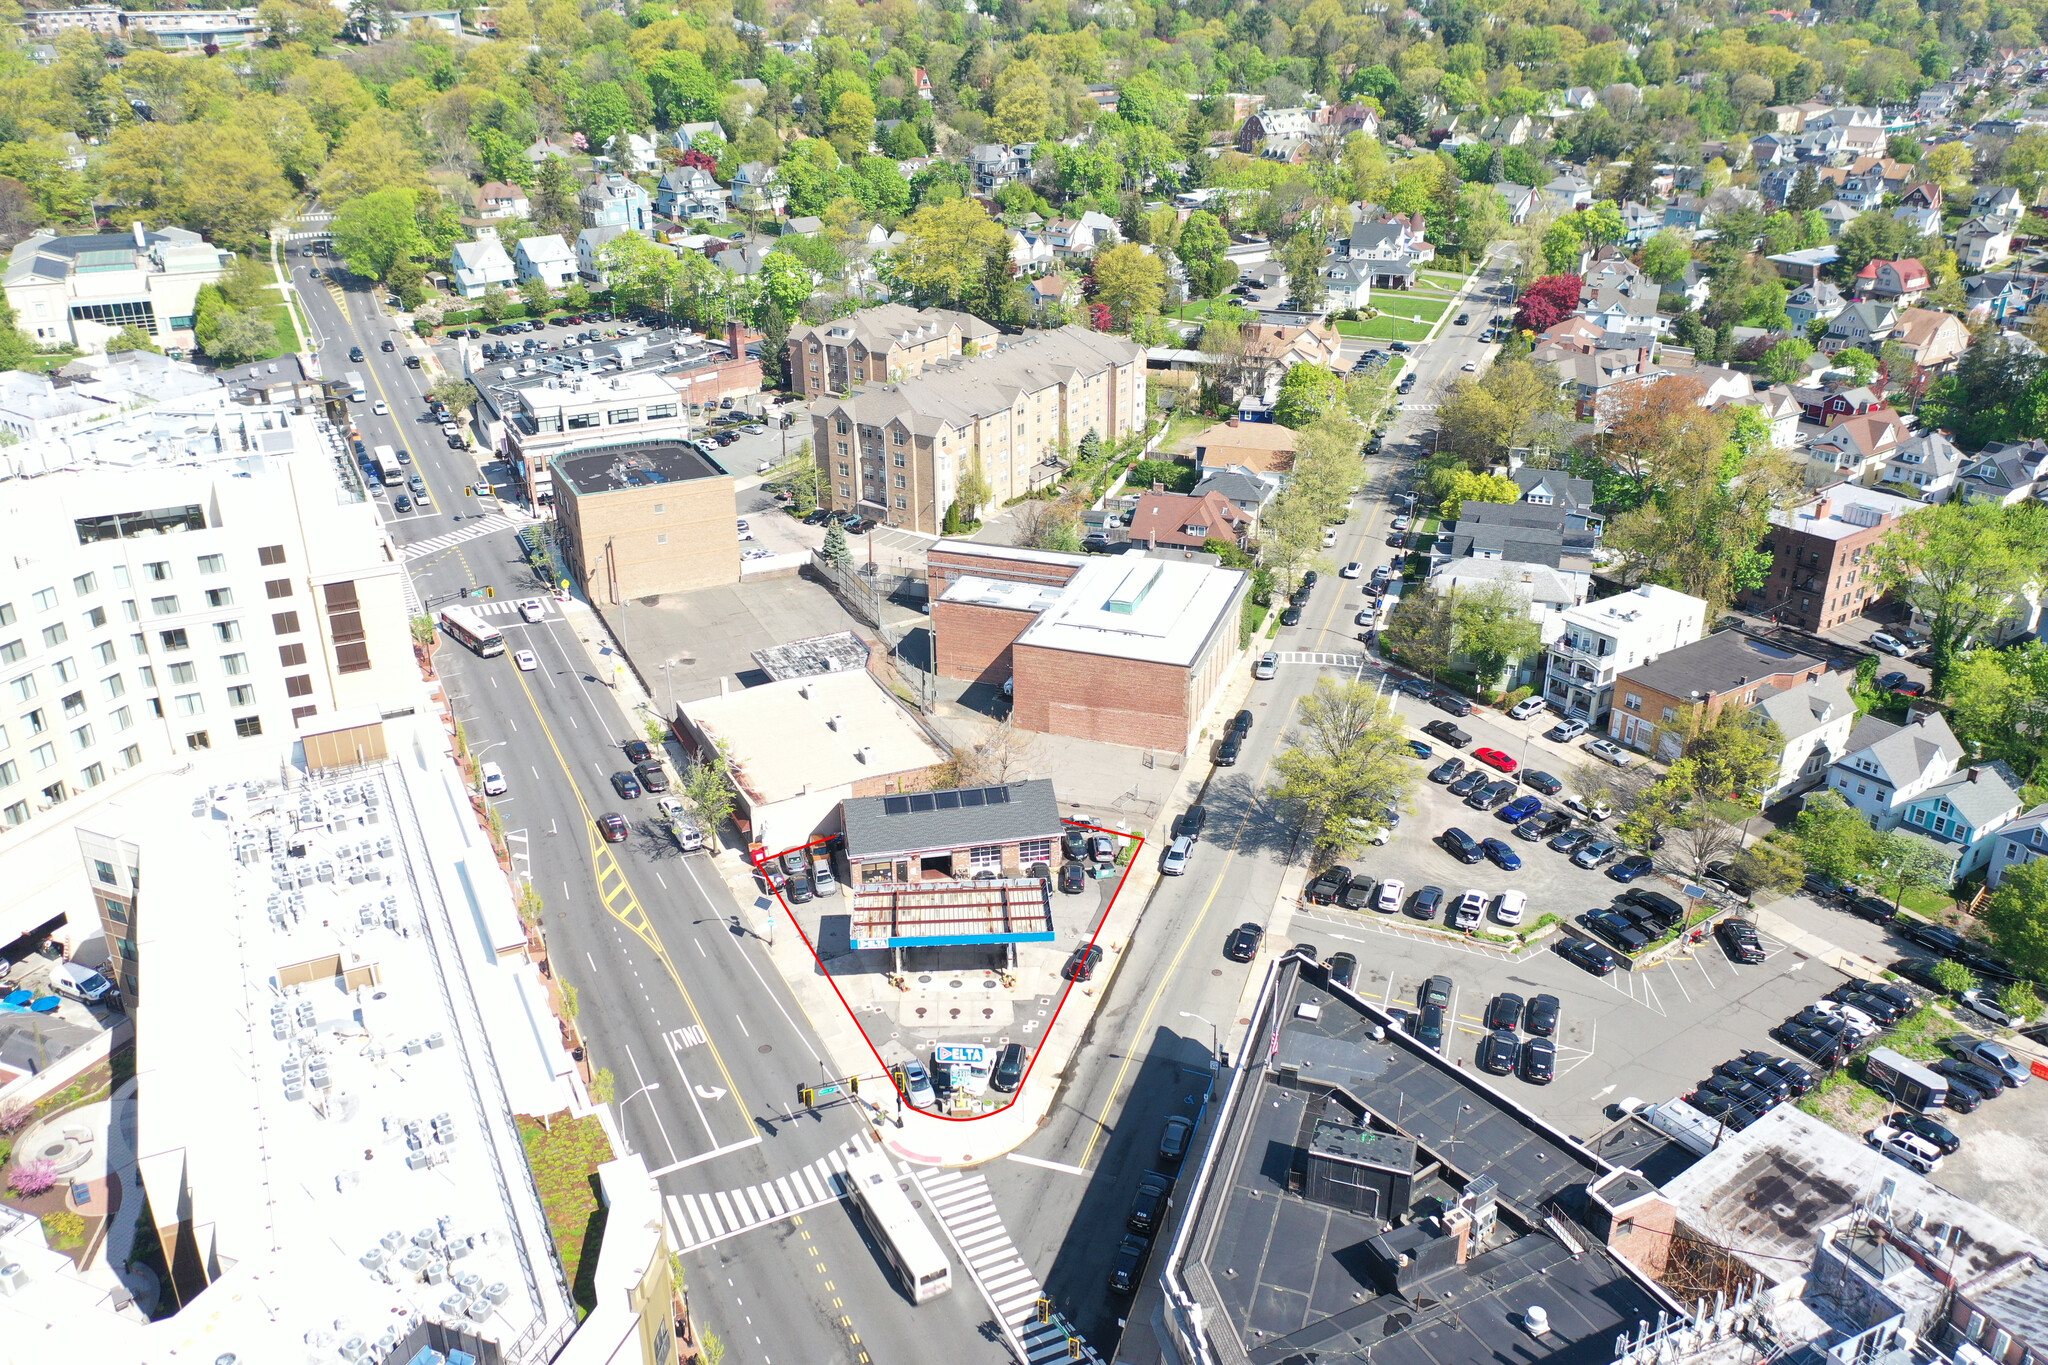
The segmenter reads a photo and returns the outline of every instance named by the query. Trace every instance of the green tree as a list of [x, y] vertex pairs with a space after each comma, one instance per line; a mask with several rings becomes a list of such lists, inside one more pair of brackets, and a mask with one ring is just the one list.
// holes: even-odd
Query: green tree
[[428, 297], [425, 272], [417, 262], [408, 257], [394, 262], [386, 276], [386, 282], [400, 300], [402, 307], [409, 311], [418, 310]]
[[1530, 599], [1510, 583], [1498, 582], [1455, 593], [1453, 602], [1454, 644], [1457, 651], [1471, 660], [1482, 687], [1498, 688], [1505, 673], [1541, 646], [1540, 630], [1530, 613]]
[[1425, 585], [1404, 594], [1384, 620], [1380, 630], [1381, 641], [1409, 667], [1433, 678], [1451, 662], [1455, 632], [1455, 592], [1444, 592]]
[[901, 225], [906, 241], [889, 255], [884, 272], [924, 302], [955, 307], [981, 285], [985, 260], [991, 252], [1008, 252], [1008, 237], [977, 200], [962, 198], [919, 208]]
[[1872, 832], [1866, 819], [1833, 791], [1825, 789], [1808, 796], [1792, 829], [1793, 839], [1807, 867], [1841, 885], [1854, 884], [1868, 869], [1867, 855]]
[[1643, 269], [1654, 281], [1667, 284], [1680, 280], [1692, 259], [1691, 244], [1677, 232], [1667, 229], [1661, 229], [1650, 237], [1643, 247], [1642, 258]]
[[1998, 887], [1980, 913], [1981, 922], [1993, 946], [2023, 973], [2037, 975], [2048, 971], [2048, 861], [2036, 860], [2007, 866]]
[[821, 552], [828, 561], [836, 565], [843, 567], [851, 562], [851, 556], [843, 529], [837, 521], [829, 525]]
[[1504, 476], [1456, 468], [1448, 471], [1438, 513], [1445, 522], [1456, 522], [1462, 511], [1463, 504], [1468, 501], [1488, 503], [1514, 503], [1520, 500], [1522, 491], [1515, 481]]
[[1848, 369], [1853, 373], [1855, 383], [1860, 386], [1872, 383], [1877, 376], [1879, 365], [1875, 356], [1860, 347], [1846, 347], [1834, 354], [1832, 362], [1835, 367]]
[[429, 391], [429, 397], [439, 401], [458, 422], [476, 402], [478, 395], [470, 380], [449, 378], [436, 381]]
[[337, 212], [330, 226], [335, 249], [353, 274], [381, 281], [387, 279], [397, 263], [424, 249], [417, 222], [414, 195], [408, 190], [394, 189], [374, 192], [355, 199]]
[[771, 295], [767, 298], [761, 317], [762, 342], [761, 347], [761, 364], [764, 388], [783, 388], [786, 382], [788, 322], [780, 302]]
[[993, 493], [978, 453], [961, 473], [956, 488], [956, 502], [963, 510], [963, 520], [970, 522], [977, 520], [976, 513], [993, 500]]
[[1355, 824], [1378, 823], [1385, 809], [1401, 807], [1412, 789], [1415, 767], [1409, 760], [1404, 725], [1388, 699], [1377, 695], [1375, 685], [1324, 678], [1301, 700], [1289, 744], [1274, 761], [1276, 778], [1268, 794], [1300, 829], [1314, 831], [1317, 849], [1343, 848], [1350, 841]]
[[1702, 877], [1711, 863], [1733, 857], [1744, 847], [1744, 828], [1726, 817], [1727, 803], [1753, 809], [1778, 776], [1785, 742], [1776, 724], [1758, 709], [1729, 706], [1707, 719], [1698, 707], [1689, 707], [1669, 728], [1680, 740], [1679, 755], [1666, 772], [1644, 795], [1622, 828], [1637, 839], [1652, 829], [1665, 830], [1670, 846], [1695, 878]]
[[1342, 383], [1332, 370], [1320, 365], [1304, 363], [1292, 366], [1282, 378], [1273, 412], [1273, 420], [1278, 424], [1298, 430], [1308, 427], [1318, 420], [1342, 396]]
[[1508, 450], [1530, 446], [1545, 422], [1567, 411], [1555, 368], [1523, 357], [1500, 358], [1476, 379], [1462, 379], [1452, 387], [1438, 410], [1438, 453], [1457, 456], [1471, 469], [1480, 471], [1505, 462]]
[[1961, 963], [1946, 959], [1935, 962], [1932, 974], [1938, 986], [1950, 996], [1959, 998], [1966, 992], [1977, 988], [1978, 981], [1975, 975]]
[[1132, 243], [1123, 243], [1101, 250], [1094, 261], [1095, 300], [1110, 308], [1112, 324], [1117, 330], [1128, 330], [1133, 319], [1141, 314], [1156, 313], [1163, 301], [1166, 278], [1164, 266], [1159, 257]]
[[161, 350], [149, 333], [134, 324], [124, 326], [108, 338], [105, 344], [105, 352], [110, 355], [136, 351], [143, 351], [160, 354]]
[[495, 283], [487, 285], [479, 305], [480, 309], [486, 318], [493, 323], [502, 322], [509, 312], [510, 303], [507, 292], [501, 285]]
[[518, 292], [528, 311], [528, 315], [537, 318], [543, 317], [549, 312], [552, 305], [552, 294], [546, 283], [538, 277], [530, 276], [518, 282]]
[[[722, 740], [711, 754], [688, 764], [680, 774], [679, 786], [682, 797], [696, 815], [709, 840], [716, 844], [721, 830], [734, 808], [736, 793], [730, 775], [730, 760]], [[840, 547], [844, 551], [843, 534]]]
[[275, 326], [270, 318], [259, 312], [229, 307], [221, 310], [213, 328], [211, 345], [207, 353], [222, 364], [238, 364], [270, 354], [278, 348], [278, 338]]
[[1327, 287], [1320, 270], [1328, 253], [1320, 234], [1313, 231], [1297, 232], [1280, 250], [1279, 259], [1286, 271], [1289, 290], [1301, 310], [1310, 313], [1322, 312]]
[[0, 293], [0, 370], [21, 370], [34, 354], [34, 342], [20, 329], [13, 304]]
[[1214, 214], [1203, 208], [1192, 211], [1182, 228], [1177, 248], [1180, 259], [1189, 273], [1191, 282], [1210, 279], [1229, 246], [1229, 236]]
[[1943, 693], [1957, 653], [2009, 610], [2014, 596], [2039, 579], [2048, 556], [2048, 510], [2030, 502], [2006, 506], [1992, 500], [1954, 501], [1911, 511], [1877, 547], [1877, 571], [1888, 588], [1930, 620], [1931, 667], [1936, 694]]
[[543, 159], [535, 173], [533, 193], [530, 198], [530, 212], [536, 227], [543, 232], [558, 232], [578, 222], [577, 185], [568, 164], [559, 157], [550, 156]]
[[1816, 349], [1811, 343], [1800, 337], [1788, 337], [1774, 344], [1761, 360], [1761, 365], [1766, 374], [1779, 383], [1790, 384], [1803, 380], [1808, 370], [1808, 361]]
[[1954, 876], [1955, 857], [1942, 846], [1927, 837], [1902, 829], [1873, 833], [1867, 854], [1874, 881], [1881, 890], [1888, 890], [1896, 910], [1906, 890], [1946, 888]]

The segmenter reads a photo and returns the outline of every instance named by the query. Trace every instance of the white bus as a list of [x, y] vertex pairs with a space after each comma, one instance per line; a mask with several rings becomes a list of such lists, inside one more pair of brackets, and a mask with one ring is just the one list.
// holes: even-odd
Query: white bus
[[950, 1262], [898, 1183], [896, 1172], [886, 1152], [878, 1149], [847, 1159], [847, 1175], [857, 1207], [873, 1236], [915, 1302], [924, 1302], [950, 1289]]
[[447, 633], [481, 657], [491, 657], [504, 654], [505, 646], [501, 632], [472, 609], [456, 606], [443, 608], [439, 622]]
[[389, 487], [400, 486], [404, 481], [404, 475], [393, 447], [387, 444], [381, 444], [373, 447], [373, 460], [379, 476], [384, 486]]

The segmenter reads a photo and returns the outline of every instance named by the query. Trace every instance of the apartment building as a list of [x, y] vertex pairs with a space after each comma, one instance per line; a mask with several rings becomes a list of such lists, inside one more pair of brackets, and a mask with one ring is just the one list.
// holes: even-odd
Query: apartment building
[[1544, 696], [1551, 706], [1596, 728], [1606, 728], [1619, 675], [1666, 652], [1699, 640], [1704, 633], [1707, 604], [1703, 600], [1656, 585], [1645, 585], [1619, 595], [1574, 607], [1562, 614], [1563, 629], [1549, 645]]
[[1773, 561], [1767, 577], [1743, 602], [1746, 609], [1807, 631], [1825, 631], [1842, 625], [1882, 597], [1875, 561], [1875, 548], [1905, 515], [1923, 505], [1916, 500], [1851, 484], [1838, 484], [1799, 505], [1771, 513], [1773, 528], [1760, 547]]
[[979, 464], [996, 505], [1056, 476], [1061, 455], [1091, 430], [1107, 441], [1141, 432], [1146, 413], [1144, 349], [1117, 337], [1069, 326], [1025, 335], [986, 353], [933, 364], [919, 377], [813, 401], [812, 412], [821, 504], [834, 511], [853, 511], [892, 526], [936, 534], [965, 470]]
[[104, 856], [103, 895], [87, 895], [79, 883], [80, 821], [140, 780], [215, 751], [273, 746], [337, 713], [409, 708], [420, 684], [406, 619], [414, 611], [403, 570], [341, 439], [321, 421], [278, 407], [233, 405], [224, 391], [202, 404], [162, 405], [107, 425], [0, 450], [9, 496], [0, 503], [0, 537], [10, 550], [0, 574], [0, 858], [7, 860], [9, 892], [0, 905], [0, 951], [23, 933], [97, 932], [102, 918], [123, 978], [123, 860]]
[[826, 323], [792, 328], [788, 337], [788, 372], [798, 393], [811, 398], [842, 393], [863, 383], [900, 381], [916, 377], [936, 363], [993, 348], [1001, 336], [998, 329], [971, 314], [890, 304], [862, 310]]
[[733, 478], [690, 442], [658, 439], [615, 439], [567, 447], [548, 458], [568, 566], [591, 601], [608, 604], [738, 581], [740, 556], [734, 532], [735, 502]]
[[1827, 671], [1826, 662], [1731, 628], [1669, 651], [1619, 675], [1617, 704], [1610, 717], [1609, 734], [1620, 743], [1668, 761], [1678, 757], [1687, 736], [1688, 709], [1698, 708], [1700, 724], [1707, 724], [1727, 706], [1748, 707], [1774, 695], [1818, 682]]
[[107, 339], [126, 326], [138, 327], [160, 346], [191, 346], [197, 292], [204, 285], [217, 282], [235, 256], [210, 244], [200, 235], [175, 226], [147, 232], [138, 222], [131, 232], [59, 236], [45, 229], [12, 248], [4, 278], [4, 289], [22, 330], [40, 344], [70, 343], [89, 351], [104, 350]]

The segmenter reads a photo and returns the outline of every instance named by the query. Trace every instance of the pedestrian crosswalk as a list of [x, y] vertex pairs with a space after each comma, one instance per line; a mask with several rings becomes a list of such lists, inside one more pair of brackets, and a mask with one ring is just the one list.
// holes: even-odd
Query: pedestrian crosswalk
[[[1036, 1310], [1042, 1289], [1007, 1233], [984, 1176], [960, 1170], [923, 1170], [912, 1175], [980, 1290], [994, 1306], [1008, 1333], [1023, 1344], [1028, 1364], [1072, 1359], [1070, 1341], [1081, 1341], [1060, 1317], [1041, 1324]], [[1082, 1341], [1083, 1359], [1100, 1364], [1100, 1357]]]
[[[505, 598], [472, 604], [471, 609], [479, 614], [487, 617], [511, 615], [517, 613], [521, 601], [536, 599], [525, 599]], [[552, 600], [544, 595], [537, 599], [542, 603], [544, 610]]]
[[445, 550], [459, 544], [519, 525], [513, 518], [497, 514], [488, 514], [453, 531], [437, 536], [409, 543], [402, 548], [402, 557], [408, 561]]
[[1277, 656], [1277, 663], [1294, 663], [1355, 669], [1373, 662], [1355, 653], [1312, 651], [1280, 651]]
[[[753, 1185], [699, 1194], [667, 1195], [666, 1202], [674, 1243], [679, 1251], [695, 1250], [757, 1227], [767, 1225], [840, 1199], [847, 1193], [845, 1149], [837, 1149], [785, 1176]], [[876, 1144], [865, 1131], [848, 1144], [858, 1155], [874, 1149]], [[898, 1175], [909, 1174], [909, 1166], [897, 1162]]]

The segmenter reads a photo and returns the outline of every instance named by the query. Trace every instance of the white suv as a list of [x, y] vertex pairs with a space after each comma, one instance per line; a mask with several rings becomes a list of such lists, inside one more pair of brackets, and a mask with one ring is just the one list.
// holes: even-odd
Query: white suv
[[1382, 882], [1378, 890], [1374, 905], [1375, 910], [1384, 913], [1394, 913], [1400, 909], [1405, 887], [1402, 881], [1395, 879], [1390, 879]]
[[1911, 651], [1903, 642], [1888, 634], [1882, 632], [1878, 632], [1869, 637], [1869, 644], [1874, 648], [1898, 657], [1906, 657]]
[[1532, 696], [1516, 704], [1508, 713], [1512, 719], [1523, 720], [1541, 713], [1545, 708], [1545, 704], [1541, 698]]

